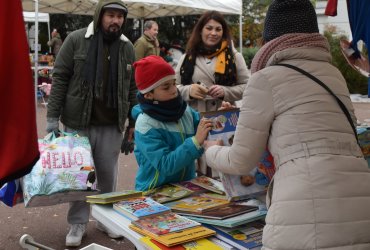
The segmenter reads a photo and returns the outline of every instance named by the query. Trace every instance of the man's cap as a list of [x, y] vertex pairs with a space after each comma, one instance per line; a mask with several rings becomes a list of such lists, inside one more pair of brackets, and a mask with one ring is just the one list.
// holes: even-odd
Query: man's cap
[[108, 4], [103, 7], [103, 9], [108, 9], [108, 8], [112, 9], [116, 9], [124, 11], [126, 13], [128, 12], [127, 8], [123, 5], [117, 4], [111, 3], [113, 4]]

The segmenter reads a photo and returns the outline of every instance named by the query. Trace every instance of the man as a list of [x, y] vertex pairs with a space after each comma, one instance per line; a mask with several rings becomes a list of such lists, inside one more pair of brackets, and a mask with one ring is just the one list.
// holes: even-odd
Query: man
[[[47, 121], [47, 132], [56, 131], [59, 127], [59, 117], [64, 125], [66, 132], [77, 131], [79, 135], [85, 136], [89, 138], [92, 149], [98, 185], [98, 189], [103, 193], [114, 191], [116, 187], [118, 167], [118, 158], [124, 130], [125, 122], [129, 115], [133, 106], [137, 103], [136, 98], [137, 89], [133, 77], [134, 49], [132, 43], [122, 33], [128, 11], [121, 1], [115, 0], [100, 0], [97, 5], [93, 22], [86, 28], [72, 32], [66, 39], [56, 60], [53, 75], [53, 86], [48, 104]], [[89, 220], [90, 209], [88, 203], [79, 201], [70, 203], [68, 215], [68, 222], [72, 226], [66, 238], [66, 246], [80, 246], [82, 237], [86, 234], [86, 225]], [[121, 237], [106, 228], [98, 222], [97, 228], [104, 231], [112, 238]], [[134, 130], [134, 122], [129, 116], [129, 140], [131, 141]]]
[[51, 34], [52, 39], [51, 40], [47, 42], [47, 45], [52, 48], [52, 52], [54, 55], [56, 57], [59, 51], [61, 46], [62, 46], [62, 40], [59, 33], [58, 34], [57, 29], [54, 29]]
[[144, 57], [151, 55], [155, 55], [159, 56], [160, 52], [159, 43], [157, 38], [158, 32], [158, 25], [155, 21], [151, 20], [149, 20], [144, 23], [144, 34], [135, 42], [134, 46], [135, 50], [136, 60], [139, 60]]

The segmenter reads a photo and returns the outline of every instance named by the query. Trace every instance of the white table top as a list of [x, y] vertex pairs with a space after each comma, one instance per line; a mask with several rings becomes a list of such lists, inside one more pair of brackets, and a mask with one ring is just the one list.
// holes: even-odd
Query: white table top
[[135, 232], [129, 228], [131, 221], [123, 216], [114, 211], [112, 207], [108, 205], [103, 205], [91, 204], [91, 209], [92, 207], [91, 214], [93, 217], [115, 233], [123, 236], [132, 242], [135, 246], [137, 250], [151, 250], [144, 243], [140, 241], [143, 236]]

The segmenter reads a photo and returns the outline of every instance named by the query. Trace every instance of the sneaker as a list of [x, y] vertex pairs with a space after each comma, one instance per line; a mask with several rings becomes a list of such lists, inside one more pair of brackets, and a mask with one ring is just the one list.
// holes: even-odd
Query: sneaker
[[82, 238], [86, 235], [86, 224], [72, 224], [69, 232], [66, 237], [66, 246], [77, 247], [75, 246], [80, 246]]
[[107, 234], [110, 238], [115, 239], [121, 238], [124, 236], [117, 234], [102, 224], [103, 223], [97, 222], [96, 227], [99, 230]]

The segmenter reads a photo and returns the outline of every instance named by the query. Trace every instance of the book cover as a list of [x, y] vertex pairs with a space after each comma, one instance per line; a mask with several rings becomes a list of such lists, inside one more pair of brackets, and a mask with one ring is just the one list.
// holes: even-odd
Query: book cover
[[265, 218], [266, 214], [267, 214], [267, 210], [258, 210], [254, 211], [242, 214], [228, 218], [220, 220], [218, 219], [211, 219], [199, 217], [191, 216], [187, 216], [189, 219], [202, 223], [219, 226], [228, 227], [234, 227], [242, 225], [246, 223], [254, 221]]
[[177, 245], [170, 247], [168, 247], [154, 240], [149, 237], [146, 236], [139, 239], [143, 242], [151, 248], [151, 249], [156, 250], [223, 250], [224, 248], [218, 245], [212, 241], [210, 240], [205, 238], [181, 244], [182, 245]]
[[194, 227], [189, 229], [185, 229], [185, 230], [167, 234], [158, 236], [147, 231], [145, 231], [133, 225], [129, 225], [129, 228], [138, 233], [144, 235], [148, 236], [153, 239], [165, 245], [166, 246], [172, 246], [185, 243], [188, 242], [194, 241], [202, 238], [206, 238], [210, 236], [214, 235], [217, 233], [215, 231], [210, 229], [203, 226]]
[[190, 211], [196, 213], [201, 213], [208, 210], [219, 208], [225, 206], [227, 206], [230, 202], [226, 200], [197, 196], [191, 196], [193, 197], [184, 198], [180, 200], [172, 202], [166, 204], [167, 207], [171, 208], [171, 210], [175, 212], [178, 211]]
[[207, 225], [205, 226], [217, 232], [215, 237], [216, 237], [230, 244], [239, 249], [244, 249], [246, 250], [257, 247], [262, 246], [262, 235], [263, 231], [264, 223], [258, 221], [248, 223], [242, 226], [231, 228], [220, 227], [218, 226]]
[[191, 182], [192, 181], [181, 181], [183, 182], [175, 183], [173, 184], [179, 186], [184, 187], [192, 191], [193, 191], [194, 194], [198, 194], [200, 193], [207, 192], [208, 190]]
[[171, 184], [167, 184], [149, 191], [145, 191], [145, 195], [160, 203], [163, 203], [171, 201], [176, 200], [189, 196], [194, 193], [192, 191], [184, 187]]
[[125, 190], [121, 191], [113, 192], [99, 194], [95, 195], [86, 196], [86, 201], [90, 203], [101, 204], [107, 204], [116, 202], [129, 198], [138, 197], [142, 196], [142, 192], [141, 191], [131, 190]]
[[220, 194], [212, 192], [207, 191], [209, 192], [200, 193], [199, 196], [203, 197], [207, 197], [212, 198], [225, 200], [230, 201], [230, 199], [227, 195], [226, 197], [226, 194]]
[[258, 210], [258, 207], [254, 206], [242, 205], [235, 204], [231, 204], [227, 206], [214, 209], [200, 213], [184, 212], [178, 211], [177, 213], [181, 215], [188, 216], [201, 217], [203, 218], [216, 219], [220, 220], [228, 218], [242, 214]]
[[221, 182], [206, 176], [200, 176], [190, 180], [190, 181], [196, 185], [200, 186], [215, 193], [224, 194], [224, 190], [223, 186]]
[[136, 221], [132, 221], [132, 225], [133, 224], [143, 230], [148, 231], [156, 235], [161, 235], [175, 232], [194, 227], [202, 225], [199, 223], [174, 213], [166, 213], [164, 214], [155, 215], [138, 220]]
[[214, 236], [212, 236], [207, 239], [209, 240], [215, 244], [219, 246], [224, 250], [237, 250], [236, 248], [222, 240]]
[[164, 213], [169, 211], [171, 210], [167, 207], [155, 201], [148, 197], [138, 197], [136, 198], [132, 198], [125, 200], [120, 201], [113, 204], [113, 209], [121, 213], [134, 220], [144, 217], [149, 216], [160, 213]]
[[[224, 190], [229, 199], [236, 201], [255, 197], [264, 193], [266, 193], [269, 182], [270, 183], [271, 179], [275, 172], [275, 168], [272, 155], [266, 150], [261, 158], [260, 162], [257, 165], [248, 175], [243, 176], [220, 173], [220, 179]], [[214, 128], [209, 133], [207, 140], [222, 140], [224, 146], [230, 146], [232, 145], [237, 123], [239, 118], [239, 109], [230, 109], [232, 110], [227, 110], [208, 112], [202, 112], [200, 116], [208, 118], [215, 122]], [[205, 160], [201, 161], [205, 163]]]

